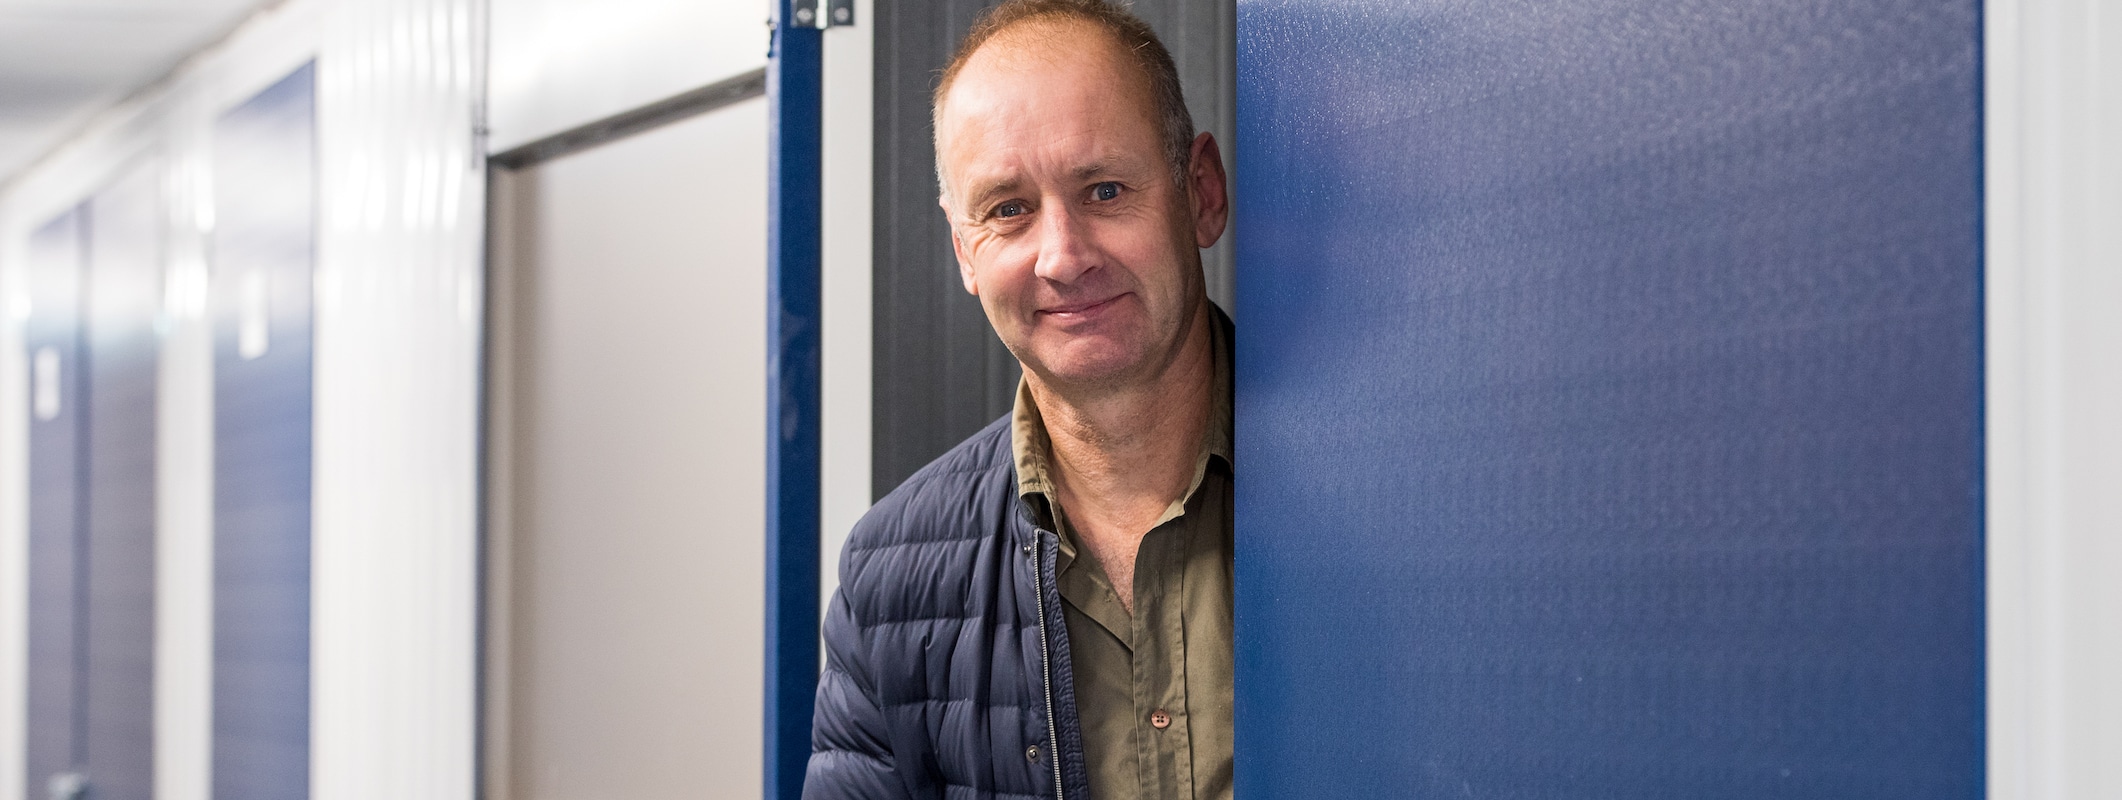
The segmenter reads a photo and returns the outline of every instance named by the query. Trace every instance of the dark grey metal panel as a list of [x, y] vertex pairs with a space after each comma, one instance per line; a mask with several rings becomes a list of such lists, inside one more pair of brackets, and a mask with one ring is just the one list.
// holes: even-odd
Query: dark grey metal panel
[[156, 323], [160, 305], [162, 237], [159, 170], [144, 168], [133, 171], [89, 201], [87, 214], [85, 448], [84, 669], [80, 695], [86, 724], [80, 763], [92, 796], [98, 800], [146, 800], [153, 795], [153, 710], [156, 499], [156, 403], [159, 345]]
[[[1178, 0], [1166, 2], [1136, 2], [1130, 8], [1153, 27], [1172, 54], [1186, 92], [1187, 105], [1196, 129], [1213, 133], [1220, 145], [1226, 170], [1234, 169], [1235, 136], [1235, 3], [1228, 0]], [[1228, 312], [1235, 313], [1235, 273], [1232, 262], [1233, 238], [1228, 230], [1222, 240], [1203, 254], [1208, 295]]]
[[313, 65], [306, 65], [221, 118], [215, 129], [215, 214], [213, 310], [215, 373], [213, 796], [219, 800], [274, 800], [309, 796], [312, 383], [312, 302], [315, 190]]
[[[28, 261], [32, 311], [25, 332], [31, 367], [31, 418], [29, 424], [28, 638], [25, 797], [42, 797], [52, 776], [73, 771], [81, 756], [79, 705], [76, 700], [81, 664], [80, 630], [81, 448], [83, 435], [80, 304], [82, 214], [74, 208], [40, 228], [29, 240]], [[51, 393], [42, 403], [37, 395]]]
[[[1009, 409], [1020, 368], [991, 332], [977, 301], [962, 289], [943, 216], [938, 206], [929, 99], [936, 76], [978, 14], [992, 3], [979, 0], [905, 0], [878, 4], [876, 12], [873, 364], [873, 495], [882, 496], [923, 465]], [[1136, 3], [1131, 8], [1160, 33], [1179, 68], [1196, 128], [1212, 131], [1224, 146], [1226, 166], [1231, 160], [1234, 7], [1229, 0], [1174, 0]], [[1211, 297], [1228, 310], [1235, 307], [1228, 245], [1220, 244], [1204, 257]]]

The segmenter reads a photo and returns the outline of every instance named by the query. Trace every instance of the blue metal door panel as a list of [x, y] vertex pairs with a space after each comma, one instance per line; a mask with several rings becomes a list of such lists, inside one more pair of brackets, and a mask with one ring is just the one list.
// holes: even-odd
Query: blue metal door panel
[[51, 777], [73, 772], [81, 760], [81, 706], [76, 701], [83, 666], [80, 639], [81, 548], [83, 411], [80, 315], [82, 240], [81, 212], [76, 208], [57, 217], [32, 234], [26, 251], [32, 310], [25, 329], [25, 346], [30, 357], [29, 486], [27, 705], [24, 797], [43, 798]]
[[85, 462], [83, 671], [80, 697], [85, 723], [80, 764], [91, 796], [100, 800], [145, 800], [153, 796], [156, 414], [160, 338], [155, 326], [161, 302], [161, 184], [159, 171], [147, 166], [132, 170], [86, 203], [86, 325]]
[[311, 474], [312, 416], [312, 283], [315, 239], [314, 66], [306, 65], [226, 114], [216, 125], [214, 147], [215, 217], [213, 299], [215, 374], [213, 796], [219, 800], [276, 800], [309, 796]]
[[1238, 795], [1245, 797], [1951, 798], [1983, 794], [1979, 5], [1971, 0], [1709, 4], [1676, 0], [1346, 3], [1239, 0], [1238, 435], [1245, 462], [1237, 509]]

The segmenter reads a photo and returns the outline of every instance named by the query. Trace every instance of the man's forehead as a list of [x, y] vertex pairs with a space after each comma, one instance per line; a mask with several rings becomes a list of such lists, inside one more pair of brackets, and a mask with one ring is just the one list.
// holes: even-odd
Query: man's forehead
[[1150, 100], [1149, 81], [1109, 32], [1089, 22], [1066, 20], [1029, 20], [995, 35], [970, 56], [953, 77], [935, 117], [939, 177], [945, 181], [944, 193], [975, 204], [987, 195], [1018, 190], [1036, 174], [1041, 179], [1138, 173], [1161, 163], [1154, 104]]
[[1146, 90], [1147, 78], [1129, 67], [1129, 57], [1113, 34], [1091, 23], [1078, 19], [1061, 18], [1027, 20], [995, 34], [964, 61], [942, 99], [941, 113], [961, 104], [994, 106], [1026, 103], [1050, 95], [1053, 76], [1063, 71], [1101, 73], [1105, 91], [1112, 94], [1130, 89]]
[[[966, 109], [938, 131], [946, 131], [940, 154], [969, 200], [986, 193], [1017, 188], [1037, 177], [1081, 181], [1110, 178], [1142, 179], [1141, 173], [1155, 171], [1163, 156], [1155, 145], [1153, 130], [1146, 121], [1116, 121], [1110, 114], [1059, 112], [1051, 108], [1039, 109], [1001, 104]], [[1102, 105], [1078, 104], [1077, 109], [1097, 112]]]

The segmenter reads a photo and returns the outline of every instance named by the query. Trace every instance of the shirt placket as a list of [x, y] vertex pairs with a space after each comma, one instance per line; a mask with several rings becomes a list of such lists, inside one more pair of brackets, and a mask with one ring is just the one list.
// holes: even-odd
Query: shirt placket
[[1191, 798], [1191, 747], [1187, 713], [1183, 623], [1177, 605], [1184, 600], [1184, 561], [1180, 556], [1184, 536], [1183, 517], [1162, 524], [1145, 537], [1137, 555], [1134, 612], [1132, 616], [1133, 652], [1133, 688], [1142, 794], [1144, 798]]

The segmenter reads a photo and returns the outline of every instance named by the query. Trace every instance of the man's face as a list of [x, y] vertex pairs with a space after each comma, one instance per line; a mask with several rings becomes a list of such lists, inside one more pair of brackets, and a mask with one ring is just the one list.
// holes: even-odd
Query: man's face
[[[965, 288], [979, 299], [992, 326], [1014, 355], [1045, 382], [1080, 386], [1116, 386], [1151, 377], [1174, 357], [1203, 298], [1197, 241], [1200, 237], [1186, 186], [1175, 182], [1162, 151], [1158, 121], [1145, 79], [1127, 66], [1115, 43], [1100, 31], [1078, 22], [1031, 22], [989, 41], [963, 65], [948, 93], [938, 120], [938, 148], [948, 189], [943, 199]], [[1220, 215], [1206, 243], [1221, 234]]]

